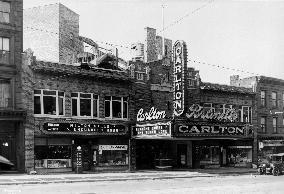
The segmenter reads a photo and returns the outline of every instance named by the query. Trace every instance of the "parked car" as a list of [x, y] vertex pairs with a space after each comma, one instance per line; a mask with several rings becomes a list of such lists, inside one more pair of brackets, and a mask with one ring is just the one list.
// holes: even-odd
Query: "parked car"
[[277, 154], [271, 154], [266, 162], [260, 163], [258, 170], [260, 175], [265, 174], [274, 174], [272, 175], [277, 176], [283, 173], [284, 171], [284, 153], [279, 153]]

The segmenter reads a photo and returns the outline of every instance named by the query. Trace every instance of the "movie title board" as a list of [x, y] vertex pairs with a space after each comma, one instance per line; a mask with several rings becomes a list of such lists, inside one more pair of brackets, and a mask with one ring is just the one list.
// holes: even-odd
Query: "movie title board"
[[171, 136], [171, 129], [170, 124], [166, 123], [161, 123], [163, 124], [144, 125], [138, 125], [132, 128], [133, 130], [133, 136]]
[[125, 133], [127, 131], [125, 126], [120, 124], [89, 124], [69, 123], [44, 123], [44, 127], [43, 125], [44, 130], [51, 132], [72, 132], [91, 133], [106, 134]]

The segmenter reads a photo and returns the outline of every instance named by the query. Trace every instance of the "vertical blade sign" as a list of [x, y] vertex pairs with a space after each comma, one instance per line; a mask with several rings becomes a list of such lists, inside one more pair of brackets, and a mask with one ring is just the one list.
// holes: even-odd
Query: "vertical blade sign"
[[185, 56], [184, 49], [184, 45], [185, 45], [184, 41], [176, 41], [174, 45], [174, 104], [173, 102], [174, 108], [174, 116], [180, 116], [184, 111], [184, 76], [185, 64], [186, 64], [184, 60], [185, 59], [184, 54]]

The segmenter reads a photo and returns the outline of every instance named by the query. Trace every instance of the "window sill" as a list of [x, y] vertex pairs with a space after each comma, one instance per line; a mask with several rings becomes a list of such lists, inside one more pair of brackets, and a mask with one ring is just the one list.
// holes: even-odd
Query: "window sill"
[[64, 115], [48, 115], [34, 114], [34, 117], [42, 118], [46, 117], [51, 118], [66, 118], [66, 116]]
[[105, 120], [119, 120], [128, 121], [128, 118], [117, 118], [105, 117]]

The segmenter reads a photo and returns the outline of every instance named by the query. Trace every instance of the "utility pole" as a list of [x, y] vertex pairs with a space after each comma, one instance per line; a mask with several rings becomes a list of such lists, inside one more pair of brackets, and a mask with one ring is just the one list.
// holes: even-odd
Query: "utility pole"
[[162, 2], [162, 56], [163, 58], [165, 53], [165, 49], [164, 34], [164, 30], [165, 32], [164, 27], [164, 11], [165, 5], [163, 0]]

